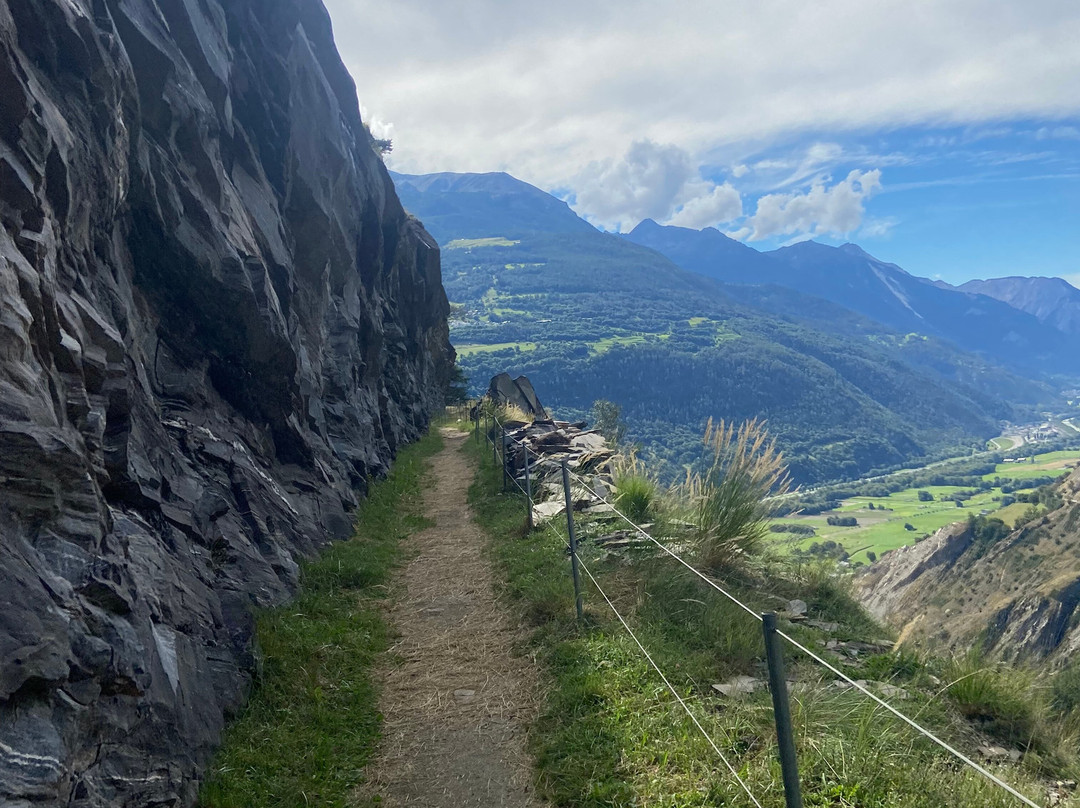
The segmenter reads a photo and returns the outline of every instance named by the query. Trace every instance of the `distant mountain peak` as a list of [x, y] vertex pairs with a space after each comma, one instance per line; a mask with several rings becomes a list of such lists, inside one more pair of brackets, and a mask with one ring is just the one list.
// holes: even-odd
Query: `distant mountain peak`
[[748, 283], [758, 283], [771, 270], [771, 263], [762, 253], [726, 235], [714, 227], [707, 227], [700, 230], [670, 225], [661, 225], [651, 219], [645, 219], [623, 238], [661, 253], [683, 268], [723, 282]]
[[441, 172], [432, 174], [416, 175], [389, 172], [396, 185], [406, 184], [420, 191], [438, 190], [442, 192], [501, 193], [523, 193], [548, 195], [544, 191], [505, 172], [485, 172], [481, 173], [463, 172]]
[[877, 261], [878, 259], [867, 252], [863, 248], [856, 244], [848, 242], [837, 248], [841, 251], [854, 255], [856, 255]]
[[661, 225], [651, 218], [645, 218], [635, 227], [630, 232], [630, 234], [641, 233], [662, 229]]
[[1041, 321], [1067, 334], [1080, 334], [1080, 291], [1060, 277], [1034, 277], [1010, 276], [986, 280], [971, 280], [957, 288], [964, 292], [982, 295], [999, 300], [1034, 316]]
[[504, 172], [470, 173], [445, 172], [422, 175], [413, 175], [390, 172], [399, 196], [405, 208], [422, 220], [429, 231], [443, 245], [453, 238], [516, 237], [531, 232], [575, 233], [594, 231], [592, 225], [577, 216], [565, 202], [530, 184]]

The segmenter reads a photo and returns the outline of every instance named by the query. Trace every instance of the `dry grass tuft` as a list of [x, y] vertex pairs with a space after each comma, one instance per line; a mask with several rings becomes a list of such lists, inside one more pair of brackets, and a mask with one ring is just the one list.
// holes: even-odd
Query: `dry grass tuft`
[[703, 475], [689, 475], [680, 493], [689, 502], [695, 529], [694, 541], [700, 564], [708, 570], [716, 571], [745, 556], [759, 552], [763, 546], [774, 507], [768, 497], [790, 491], [791, 483], [782, 454], [768, 434], [764, 422], [754, 419], [739, 426], [723, 421], [715, 424], [710, 418], [703, 441], [711, 457], [710, 469]]

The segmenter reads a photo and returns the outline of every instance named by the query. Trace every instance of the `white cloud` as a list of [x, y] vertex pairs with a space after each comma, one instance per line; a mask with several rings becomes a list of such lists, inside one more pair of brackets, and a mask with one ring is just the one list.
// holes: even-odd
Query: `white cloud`
[[673, 212], [687, 184], [697, 178], [697, 172], [687, 152], [675, 146], [658, 144], [647, 140], [633, 142], [622, 158], [593, 161], [571, 182], [577, 193], [573, 208], [594, 223], [610, 229], [629, 229], [645, 218], [665, 219]]
[[360, 106], [361, 118], [367, 126], [373, 137], [379, 139], [388, 139], [392, 140], [394, 136], [395, 128], [393, 123], [384, 121], [373, 115], [372, 115], [361, 102]]
[[734, 178], [738, 179], [746, 175], [751, 170], [746, 164], [737, 164], [731, 168], [731, 173]]
[[721, 185], [715, 185], [707, 193], [693, 198], [683, 204], [680, 208], [665, 224], [698, 229], [729, 222], [743, 215], [742, 201], [739, 192], [727, 182]]
[[899, 219], [892, 217], [885, 217], [879, 218], [875, 217], [866, 219], [859, 228], [858, 235], [861, 238], [881, 238], [889, 235], [892, 231], [899, 223]]
[[[909, 0], [822, 0], [813, 4], [797, 0], [731, 0], [720, 15], [713, 0], [688, 0], [675, 4], [625, 0], [617, 5], [574, 1], [470, 0], [438, 5], [423, 0], [328, 0], [342, 54], [369, 109], [378, 119], [395, 122], [394, 165], [409, 172], [507, 170], [542, 187], [565, 187], [589, 165], [623, 153], [637, 140], [676, 144], [698, 161], [717, 148], [741, 144], [743, 155], [814, 132], [865, 130], [920, 125], [981, 125], [1020, 119], [1062, 119], [1080, 110], [1080, 4], [1066, 0], [1038, 0], [1025, 4], [997, 4], [990, 15], [983, 0], [938, 0], [913, 7]], [[729, 163], [745, 163], [735, 147]]]
[[1057, 126], [1053, 127], [1042, 127], [1035, 131], [1036, 140], [1061, 139], [1075, 140], [1080, 139], [1080, 128], [1073, 126]]
[[869, 171], [852, 170], [844, 180], [828, 188], [824, 182], [815, 182], [807, 192], [767, 195], [759, 198], [756, 211], [747, 224], [751, 229], [747, 240], [757, 241], [776, 236], [788, 236], [794, 234], [821, 234], [846, 235], [856, 230], [862, 224], [866, 200], [881, 188], [881, 171], [876, 169]]
[[720, 185], [702, 178], [689, 153], [677, 146], [641, 140], [631, 144], [622, 158], [590, 162], [569, 184], [577, 190], [572, 206], [577, 212], [595, 224], [611, 230], [629, 230], [645, 218], [697, 229], [729, 221], [742, 215], [742, 204], [738, 191], [728, 183]]

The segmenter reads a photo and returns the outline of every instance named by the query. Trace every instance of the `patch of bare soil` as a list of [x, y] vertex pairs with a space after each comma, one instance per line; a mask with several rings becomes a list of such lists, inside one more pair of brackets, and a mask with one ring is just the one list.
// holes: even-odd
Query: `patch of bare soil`
[[385, 716], [384, 735], [379, 755], [369, 768], [363, 797], [379, 796], [387, 806], [540, 808], [543, 804], [534, 794], [531, 762], [525, 750], [525, 729], [536, 713], [537, 681], [528, 660], [514, 654], [511, 648], [520, 635], [510, 616], [499, 605], [492, 584], [492, 569], [484, 551], [486, 540], [467, 506], [467, 491], [475, 472], [460, 450], [467, 436], [453, 430], [444, 430], [445, 448], [434, 457], [430, 483], [424, 498], [425, 513], [436, 525], [413, 535], [407, 548], [414, 556], [398, 577], [398, 595], [387, 616], [400, 637], [389, 653], [390, 665], [384, 672], [381, 708]]

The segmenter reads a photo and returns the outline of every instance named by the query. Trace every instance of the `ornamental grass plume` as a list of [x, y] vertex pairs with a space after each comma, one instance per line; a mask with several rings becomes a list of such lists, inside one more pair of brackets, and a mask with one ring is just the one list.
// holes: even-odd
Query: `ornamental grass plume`
[[755, 419], [737, 427], [722, 420], [715, 424], [710, 418], [703, 440], [712, 463], [706, 473], [688, 478], [687, 485], [692, 510], [693, 538], [699, 562], [706, 569], [716, 571], [744, 557], [758, 553], [763, 546], [775, 505], [769, 498], [787, 493], [791, 488], [791, 481], [782, 454], [768, 434], [763, 421]]

